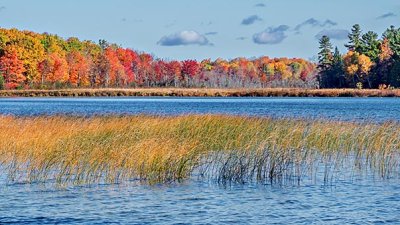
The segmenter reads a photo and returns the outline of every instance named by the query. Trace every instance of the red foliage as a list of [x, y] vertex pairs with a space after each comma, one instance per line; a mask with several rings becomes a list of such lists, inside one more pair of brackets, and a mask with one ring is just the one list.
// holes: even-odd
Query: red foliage
[[22, 61], [18, 59], [17, 54], [17, 52], [13, 49], [9, 49], [9, 50], [5, 52], [4, 56], [0, 57], [0, 71], [2, 76], [3, 76], [6, 83], [6, 88], [11, 89], [13, 89], [19, 86], [23, 85], [23, 83], [26, 79], [26, 78], [23, 73], [25, 72], [24, 66]]
[[[98, 44], [88, 41], [81, 41], [75, 37], [65, 40], [55, 35], [19, 31], [15, 29], [0, 29], [0, 51], [5, 53], [1, 59], [2, 66], [1, 70], [9, 87], [14, 88], [25, 84], [34, 85], [52, 85], [56, 87], [70, 86], [74, 87], [89, 86], [97, 87], [160, 86], [220, 87], [266, 87], [275, 80], [312, 80], [315, 76], [316, 65], [302, 59], [275, 58], [271, 59], [265, 56], [256, 59], [238, 58], [229, 61], [221, 59], [213, 61], [206, 59], [199, 62], [194, 60], [176, 61], [168, 61], [161, 59], [155, 59], [148, 53], [138, 53], [130, 49], [118, 47], [117, 45], [105, 43]], [[381, 60], [391, 58], [390, 47], [386, 41], [382, 46]]]
[[53, 83], [59, 82], [62, 83], [68, 81], [68, 65], [65, 58], [60, 56], [56, 53], [50, 53], [44, 61], [40, 62], [38, 67], [41, 74], [41, 81], [39, 81], [43, 84], [44, 82]]
[[69, 66], [69, 83], [73, 86], [89, 86], [90, 82], [89, 77], [89, 69], [90, 69], [88, 61], [81, 53], [77, 51], [72, 51], [74, 52], [69, 53], [67, 57], [67, 61]]
[[197, 61], [193, 60], [186, 60], [182, 62], [182, 73], [183, 75], [187, 75], [190, 78], [192, 78], [196, 76], [199, 71], [199, 65]]
[[105, 50], [104, 54], [108, 64], [107, 69], [106, 83], [107, 85], [116, 86], [126, 86], [128, 83], [128, 79], [125, 73], [125, 69], [124, 67], [119, 60], [118, 56], [116, 51], [110, 47], [109, 47]]
[[139, 59], [137, 53], [130, 49], [117, 48], [117, 52], [118, 60], [119, 58], [121, 64], [123, 65], [125, 73], [127, 80], [128, 83], [131, 83], [135, 81], [135, 79], [134, 66], [138, 63]]

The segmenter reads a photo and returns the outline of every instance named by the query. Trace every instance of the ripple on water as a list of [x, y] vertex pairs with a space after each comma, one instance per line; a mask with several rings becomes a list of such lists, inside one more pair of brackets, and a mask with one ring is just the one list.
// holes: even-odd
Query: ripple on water
[[361, 184], [355, 183], [340, 183], [330, 187], [314, 185], [291, 187], [284, 187], [253, 185], [244, 185], [221, 186], [206, 182], [190, 181], [182, 184], [152, 187], [138, 184], [110, 185], [86, 187], [76, 187], [61, 189], [48, 188], [38, 185], [19, 185], [2, 187], [0, 198], [0, 223], [73, 224], [104, 224], [113, 222], [135, 224], [150, 224], [159, 223], [163, 224], [180, 223], [204, 224], [227, 223], [250, 224], [280, 223], [289, 224], [315, 224], [382, 223], [399, 221], [400, 209], [400, 184], [397, 182]]
[[329, 118], [327, 119], [354, 121], [381, 121], [393, 120], [400, 121], [400, 98], [195, 98], [173, 97], [164, 98], [160, 97], [117, 97], [113, 98], [0, 98], [0, 114], [7, 114], [23, 116], [48, 115], [60, 114], [73, 115], [82, 115], [86, 116], [93, 115], [116, 114], [145, 114], [168, 115], [193, 114], [223, 114], [278, 117]]

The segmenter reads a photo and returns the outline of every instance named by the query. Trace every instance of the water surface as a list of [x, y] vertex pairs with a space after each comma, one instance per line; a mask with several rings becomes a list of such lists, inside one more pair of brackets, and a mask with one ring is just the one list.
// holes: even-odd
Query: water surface
[[340, 120], [361, 120], [380, 121], [393, 120], [400, 121], [400, 98], [212, 98], [153, 97], [129, 97], [125, 98], [4, 98], [0, 99], [0, 114], [9, 114], [21, 116], [46, 115], [59, 114], [78, 115], [131, 114], [179, 115], [184, 114], [223, 114], [280, 117], [291, 117], [324, 118]]
[[385, 182], [373, 183], [341, 183], [334, 186], [323, 186], [315, 185], [295, 187], [290, 187], [250, 185], [234, 185], [226, 187], [213, 184], [192, 181], [187, 183], [167, 186], [149, 186], [137, 184], [113, 185], [105, 185], [90, 187], [73, 187], [65, 189], [46, 188], [40, 185], [16, 185], [1, 187], [0, 194], [0, 223], [33, 224], [233, 224], [371, 224], [398, 223], [400, 218], [400, 185], [396, 183]]
[[[135, 183], [127, 183], [116, 185], [74, 186], [63, 188], [40, 184], [6, 184], [5, 179], [0, 177], [0, 223], [29, 224], [367, 224], [400, 223], [400, 183], [398, 178], [385, 180], [368, 177], [357, 181], [345, 179], [328, 185], [317, 183], [304, 183], [292, 186], [250, 184], [222, 186], [211, 182], [192, 180], [177, 184], [153, 186]], [[389, 120], [400, 121], [400, 99], [392, 98], [169, 98], [6, 98], [0, 99], [0, 114], [23, 116], [48, 115], [60, 114], [85, 116], [111, 114], [143, 114], [166, 115], [197, 114], [224, 114], [281, 117], [323, 118], [336, 120], [375, 121], [381, 122]]]

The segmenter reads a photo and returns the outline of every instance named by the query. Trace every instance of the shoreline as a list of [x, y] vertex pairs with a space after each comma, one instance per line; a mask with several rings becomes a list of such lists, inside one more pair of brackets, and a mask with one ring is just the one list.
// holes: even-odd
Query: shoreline
[[105, 88], [103, 89], [70, 89], [48, 90], [0, 90], [0, 98], [3, 97], [125, 97], [145, 97], [149, 96], [158, 97], [400, 97], [400, 89], [390, 90], [368, 89], [359, 90], [357, 89], [313, 89], [291, 88], [272, 88], [228, 89], [189, 88], [133, 88], [127, 89]]

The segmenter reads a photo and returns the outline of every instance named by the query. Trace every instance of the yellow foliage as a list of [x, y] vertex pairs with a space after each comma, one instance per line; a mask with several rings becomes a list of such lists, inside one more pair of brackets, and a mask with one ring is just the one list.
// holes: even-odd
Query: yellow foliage
[[369, 57], [365, 55], [361, 54], [357, 52], [349, 51], [344, 57], [344, 61], [345, 69], [348, 74], [352, 76], [355, 75], [363, 76], [364, 75], [368, 75], [373, 65], [373, 63]]

